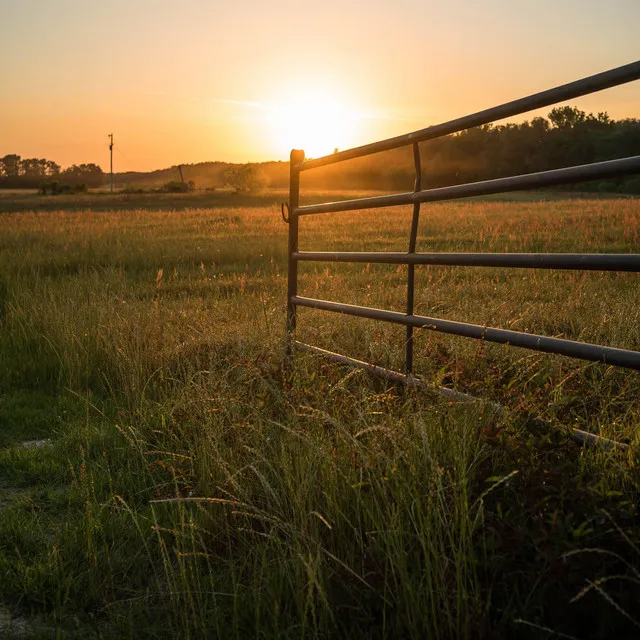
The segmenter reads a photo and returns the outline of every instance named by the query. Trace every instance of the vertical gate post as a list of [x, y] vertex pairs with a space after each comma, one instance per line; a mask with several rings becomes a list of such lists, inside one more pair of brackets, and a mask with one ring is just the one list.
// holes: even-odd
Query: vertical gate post
[[288, 263], [287, 311], [286, 323], [287, 359], [292, 360], [294, 335], [296, 327], [296, 307], [292, 299], [297, 295], [298, 273], [298, 261], [293, 259], [293, 254], [298, 251], [298, 217], [295, 212], [299, 205], [300, 173], [300, 167], [304, 160], [305, 155], [303, 150], [292, 149], [290, 156], [290, 178], [289, 201]]
[[[408, 264], [407, 295], [406, 315], [413, 315], [414, 311], [415, 264]], [[418, 202], [413, 204], [413, 212], [408, 254], [415, 253], [419, 220], [420, 207], [420, 203]], [[405, 373], [408, 375], [412, 373], [413, 367], [413, 327], [407, 325], [406, 332], [406, 340]], [[420, 152], [419, 143], [414, 143], [413, 148], [415, 171], [415, 177], [414, 192], [420, 191], [422, 181]]]

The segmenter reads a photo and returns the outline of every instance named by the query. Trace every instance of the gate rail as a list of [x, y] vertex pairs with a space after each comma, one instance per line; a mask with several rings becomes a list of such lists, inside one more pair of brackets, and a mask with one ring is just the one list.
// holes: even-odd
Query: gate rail
[[[640, 272], [640, 254], [480, 253], [419, 253], [415, 252], [421, 203], [441, 201], [559, 185], [597, 179], [611, 178], [640, 172], [640, 155], [626, 158], [516, 176], [426, 190], [421, 189], [422, 176], [419, 143], [513, 116], [640, 79], [640, 60], [636, 62], [460, 118], [411, 133], [306, 161], [303, 150], [291, 150], [290, 162], [287, 317], [288, 358], [295, 347], [321, 354], [340, 362], [367, 369], [379, 375], [406, 382], [413, 382], [413, 328], [424, 328], [455, 335], [505, 344], [633, 369], [640, 370], [640, 352], [423, 316], [414, 315], [415, 265], [438, 265]], [[303, 206], [299, 204], [301, 172], [407, 145], [413, 145], [415, 180], [414, 192]], [[402, 205], [413, 204], [413, 213], [407, 253], [397, 252], [330, 252], [298, 251], [299, 218], [308, 215]], [[405, 325], [406, 330], [405, 374], [400, 373], [296, 341], [297, 307], [305, 307]], [[298, 263], [302, 261], [403, 264], [408, 266], [407, 282], [406, 313], [397, 312], [298, 296]]]

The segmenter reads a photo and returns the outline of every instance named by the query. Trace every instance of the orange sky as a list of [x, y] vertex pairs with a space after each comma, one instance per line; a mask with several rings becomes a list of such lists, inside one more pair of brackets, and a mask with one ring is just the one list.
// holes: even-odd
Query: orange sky
[[[75, 0], [0, 0], [0, 156], [8, 153], [49, 158], [63, 165], [94, 161], [108, 171], [108, 132], [115, 135], [114, 170], [149, 170], [177, 164], [214, 160], [243, 162], [287, 158], [291, 146], [306, 148], [308, 155], [317, 155], [417, 129], [639, 59], [640, 0], [540, 0], [534, 3], [517, 0], [451, 0], [447, 3], [424, 0], [325, 0], [321, 3], [288, 0], [219, 2], [212, 0], [114, 0], [98, 3]], [[588, 111], [607, 110], [613, 118], [640, 117], [640, 82], [571, 102]]]

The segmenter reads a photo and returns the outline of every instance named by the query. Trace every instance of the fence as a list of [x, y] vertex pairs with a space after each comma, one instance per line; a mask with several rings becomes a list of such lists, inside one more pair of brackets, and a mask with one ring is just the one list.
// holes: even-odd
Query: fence
[[[288, 358], [292, 357], [294, 347], [320, 354], [338, 362], [363, 368], [382, 376], [410, 384], [418, 383], [413, 376], [413, 329], [423, 328], [464, 337], [473, 338], [623, 367], [640, 370], [640, 352], [423, 316], [414, 314], [415, 265], [439, 265], [640, 272], [640, 254], [476, 253], [419, 253], [415, 251], [421, 203], [441, 201], [616, 177], [640, 172], [640, 156], [427, 190], [421, 190], [422, 179], [419, 143], [458, 132], [640, 79], [640, 60], [624, 66], [422, 130], [315, 159], [305, 160], [304, 151], [292, 150], [290, 158], [290, 184], [289, 203], [283, 206], [283, 216], [289, 224], [287, 314]], [[304, 171], [413, 144], [415, 183], [414, 192], [303, 206], [299, 204], [300, 174]], [[299, 220], [302, 216], [413, 204], [413, 213], [407, 252], [330, 252], [298, 251]], [[295, 338], [298, 306], [406, 325], [405, 374], [299, 342]], [[407, 282], [406, 313], [346, 304], [298, 296], [298, 263], [302, 261], [401, 264], [408, 266]], [[464, 396], [443, 388], [446, 394]]]

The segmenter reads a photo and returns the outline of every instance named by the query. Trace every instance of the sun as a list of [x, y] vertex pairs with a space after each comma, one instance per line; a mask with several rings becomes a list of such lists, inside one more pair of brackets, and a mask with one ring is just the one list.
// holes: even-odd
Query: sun
[[270, 126], [274, 143], [281, 154], [287, 153], [292, 149], [303, 149], [307, 158], [318, 157], [332, 153], [336, 148], [343, 149], [354, 146], [359, 117], [356, 111], [348, 108], [335, 97], [317, 92], [308, 92], [301, 96], [297, 96], [289, 102], [273, 105], [270, 115]]

